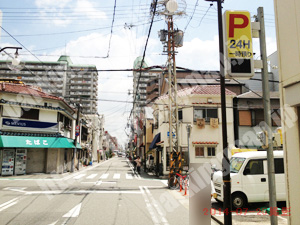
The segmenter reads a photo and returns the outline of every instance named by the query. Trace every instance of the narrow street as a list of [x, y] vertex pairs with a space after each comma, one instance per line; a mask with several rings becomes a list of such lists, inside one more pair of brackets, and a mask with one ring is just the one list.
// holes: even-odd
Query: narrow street
[[144, 175], [138, 176], [134, 174], [126, 159], [122, 158], [114, 158], [98, 165], [83, 170], [72, 174], [58, 175], [40, 174], [12, 177], [4, 177], [0, 178], [0, 214], [1, 212], [0, 224], [26, 224], [30, 225], [37, 224], [41, 225], [68, 224], [136, 224], [141, 224], [145, 225], [150, 224], [188, 224], [188, 199], [178, 195], [174, 195], [174, 191], [168, 190], [164, 181], [149, 178]]

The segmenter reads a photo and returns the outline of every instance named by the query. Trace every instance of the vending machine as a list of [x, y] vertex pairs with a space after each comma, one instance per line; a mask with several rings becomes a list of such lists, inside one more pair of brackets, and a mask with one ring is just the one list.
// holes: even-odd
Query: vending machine
[[16, 149], [16, 154], [15, 171], [15, 175], [22, 175], [26, 173], [26, 167], [27, 153], [27, 149]]
[[2, 166], [2, 175], [13, 175], [14, 169], [14, 154], [15, 150], [13, 149], [3, 149]]

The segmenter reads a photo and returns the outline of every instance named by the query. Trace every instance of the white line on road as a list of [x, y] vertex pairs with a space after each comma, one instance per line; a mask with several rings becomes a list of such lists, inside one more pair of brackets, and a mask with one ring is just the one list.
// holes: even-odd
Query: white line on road
[[155, 212], [152, 205], [151, 205], [147, 196], [145, 193], [145, 192], [141, 186], [139, 186], [140, 189], [143, 197], [145, 201], [146, 205], [146, 207], [150, 215], [152, 220], [155, 225], [158, 225], [159, 223], [157, 216], [156, 217]]
[[161, 222], [166, 225], [170, 225], [169, 224], [163, 213], [161, 208], [159, 206], [157, 202], [152, 195], [149, 190], [145, 185], [144, 188], [146, 191], [146, 192], [150, 198], [151, 201], [153, 206], [154, 206], [161, 219]]
[[95, 185], [100, 186], [102, 183], [101, 179], [99, 182], [98, 180], [95, 184]]
[[58, 221], [57, 219], [56, 221], [48, 225], [55, 225]]
[[0, 209], [1, 208], [17, 200], [19, 198], [15, 198], [11, 200], [4, 203], [0, 205]]
[[126, 172], [126, 179], [133, 179], [133, 178], [132, 174], [127, 174]]
[[102, 174], [100, 178], [101, 179], [107, 179], [109, 175], [108, 173], [104, 173], [106, 174]]
[[79, 204], [73, 208], [67, 213], [62, 217], [78, 217], [78, 216], [80, 212], [81, 206], [82, 203]]
[[113, 177], [113, 179], [120, 179], [120, 174], [115, 173]]
[[0, 212], [1, 212], [6, 209], [18, 203], [18, 200], [16, 200], [6, 205], [1, 208], [0, 207]]
[[74, 177], [75, 180], [77, 180], [81, 178], [87, 174], [81, 174], [79, 175]]
[[61, 194], [141, 194], [141, 192], [139, 191], [105, 191], [91, 190], [87, 190], [69, 191], [62, 191], [59, 190], [55, 191], [29, 191], [25, 194], [27, 195], [40, 194], [50, 194], [54, 195]]
[[85, 179], [92, 179], [96, 177], [98, 175], [96, 174], [92, 174], [90, 175]]

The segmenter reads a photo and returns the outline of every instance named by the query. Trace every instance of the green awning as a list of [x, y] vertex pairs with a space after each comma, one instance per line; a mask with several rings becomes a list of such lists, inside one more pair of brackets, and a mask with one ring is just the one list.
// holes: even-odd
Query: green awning
[[[71, 139], [63, 137], [44, 137], [24, 136], [6, 136], [2, 135], [1, 137], [0, 135], [0, 147], [15, 148], [75, 148], [73, 139]], [[77, 143], [77, 148], [82, 149], [79, 143]]]

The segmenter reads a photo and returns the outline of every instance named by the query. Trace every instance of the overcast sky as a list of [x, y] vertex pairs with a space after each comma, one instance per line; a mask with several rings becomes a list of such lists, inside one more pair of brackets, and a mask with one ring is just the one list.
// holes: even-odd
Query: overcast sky
[[[143, 55], [146, 40], [151, 20], [150, 9], [151, 0], [116, 0], [116, 6], [114, 24], [111, 28], [114, 10], [115, 0], [0, 0], [0, 8], [3, 13], [2, 25], [12, 36], [26, 47], [31, 53], [23, 49], [20, 53], [23, 60], [56, 61], [62, 53], [70, 56], [74, 64], [95, 64], [98, 69], [131, 69], [135, 58]], [[178, 49], [176, 60], [177, 66], [200, 70], [218, 70], [218, 33], [216, 3], [210, 6], [211, 2], [191, 0], [186, 0], [186, 15], [175, 18], [175, 28], [185, 31], [183, 47]], [[128, 94], [128, 90], [132, 88], [132, 72], [99, 72], [99, 99], [98, 106], [99, 113], [105, 115], [105, 128], [123, 144], [127, 139], [125, 129], [132, 104], [116, 102], [113, 100], [132, 101], [132, 96]], [[273, 0], [225, 0], [222, 10], [248, 10], [253, 17], [257, 12], [257, 7], [264, 6], [267, 38], [267, 50], [269, 55], [276, 50], [276, 39]], [[167, 58], [162, 53], [162, 45], [158, 37], [158, 30], [167, 28], [163, 17], [155, 17], [146, 53], [146, 60], [149, 66], [156, 65], [165, 65]], [[2, 30], [1, 35], [0, 46], [21, 46], [15, 40]], [[258, 52], [258, 41], [255, 39], [254, 52]], [[180, 6], [184, 6], [183, 1], [178, 0]], [[0, 59], [5, 60], [7, 56], [0, 56]]]

